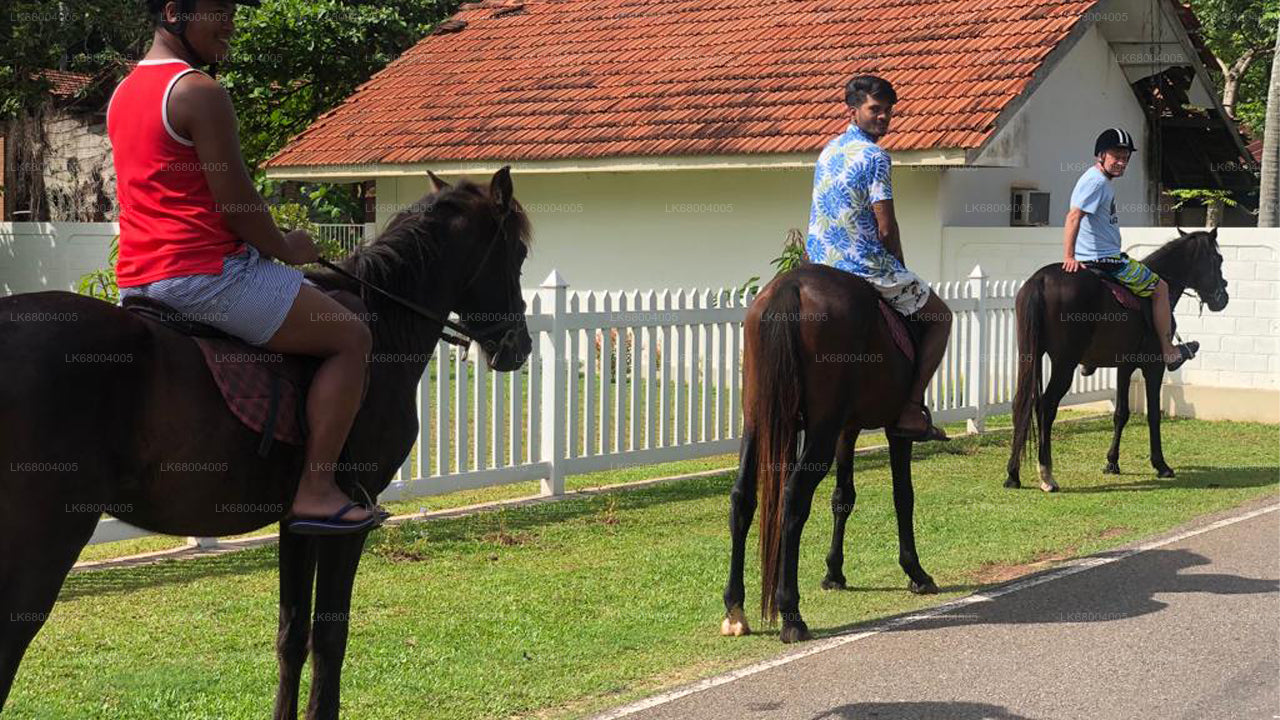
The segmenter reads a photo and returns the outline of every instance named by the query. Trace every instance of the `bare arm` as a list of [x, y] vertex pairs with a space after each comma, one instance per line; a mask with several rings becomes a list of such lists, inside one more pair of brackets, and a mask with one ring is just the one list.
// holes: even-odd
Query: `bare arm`
[[888, 251], [901, 262], [905, 263], [894, 206], [892, 200], [884, 200], [874, 203], [872, 207], [877, 223], [881, 242]]
[[169, 100], [169, 114], [176, 133], [192, 139], [216, 205], [228, 228], [238, 237], [257, 248], [263, 255], [295, 264], [313, 261], [317, 253], [309, 236], [303, 232], [290, 232], [287, 238], [275, 224], [264, 200], [254, 187], [243, 160], [237, 130], [238, 124], [231, 101], [225, 89], [213, 79], [199, 73], [189, 73], [176, 84]]
[[1079, 229], [1084, 213], [1080, 208], [1072, 207], [1067, 214], [1064, 229], [1064, 253], [1063, 268], [1068, 272], [1076, 272], [1082, 266], [1075, 258], [1075, 245]]

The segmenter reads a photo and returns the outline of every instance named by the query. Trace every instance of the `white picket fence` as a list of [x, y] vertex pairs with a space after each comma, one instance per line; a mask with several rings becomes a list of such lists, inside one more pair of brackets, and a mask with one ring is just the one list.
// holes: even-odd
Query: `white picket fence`
[[346, 253], [350, 253], [358, 246], [363, 243], [366, 237], [372, 237], [372, 224], [316, 224], [318, 238], [336, 240]]
[[[464, 361], [460, 349], [441, 342], [418, 388], [420, 435], [414, 449], [380, 499], [397, 500], [537, 480], [544, 495], [563, 494], [566, 476], [736, 452], [740, 436], [742, 321], [754, 294], [742, 290], [575, 292], [555, 270], [539, 288], [525, 291], [533, 353], [520, 373], [492, 373], [473, 353]], [[1009, 412], [1016, 378], [1014, 299], [1020, 282], [987, 280], [976, 267], [969, 280], [934, 286], [955, 313], [951, 344], [926, 396], [938, 422], [968, 421], [970, 428], [981, 431], [987, 416]], [[1114, 394], [1114, 370], [1100, 369], [1090, 378], [1078, 378], [1065, 404], [1108, 399]], [[91, 542], [105, 542], [147, 534], [115, 520], [103, 520]]]

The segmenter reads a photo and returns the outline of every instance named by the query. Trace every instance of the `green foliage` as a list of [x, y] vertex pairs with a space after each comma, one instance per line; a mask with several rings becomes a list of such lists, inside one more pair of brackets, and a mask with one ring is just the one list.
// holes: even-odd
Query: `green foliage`
[[322, 113], [341, 103], [362, 83], [426, 35], [435, 24], [456, 10], [457, 2], [423, 2], [419, 0], [384, 0], [376, 4], [357, 0], [264, 0], [261, 9], [241, 8], [236, 17], [237, 32], [229, 58], [218, 76], [231, 96], [241, 123], [241, 142], [248, 167], [256, 167]]
[[[1235, 111], [1237, 119], [1248, 127], [1254, 138], [1261, 138], [1265, 123], [1266, 96], [1271, 70], [1271, 51], [1274, 47], [1278, 22], [1280, 22], [1280, 0], [1190, 0], [1190, 4], [1202, 26], [1199, 31], [1210, 50], [1225, 64], [1230, 66], [1251, 49], [1255, 54], [1255, 58], [1240, 80]], [[1223, 78], [1218, 67], [1207, 67], [1213, 78], [1220, 94], [1223, 86]]]
[[1165, 191], [1170, 196], [1176, 200], [1172, 207], [1176, 210], [1180, 209], [1188, 204], [1209, 206], [1219, 203], [1231, 207], [1237, 207], [1238, 203], [1232, 197], [1230, 191], [1213, 189], [1170, 189]]
[[341, 257], [347, 253], [336, 239], [319, 236], [317, 225], [310, 220], [308, 208], [298, 203], [280, 203], [270, 207], [270, 212], [277, 226], [284, 232], [296, 229], [304, 230], [310, 233], [321, 256], [327, 259], [333, 259]]
[[77, 289], [78, 293], [103, 300], [116, 305], [119, 299], [119, 291], [116, 280], [115, 267], [118, 256], [118, 246], [119, 234], [110, 241], [107, 267], [94, 270], [81, 276]]

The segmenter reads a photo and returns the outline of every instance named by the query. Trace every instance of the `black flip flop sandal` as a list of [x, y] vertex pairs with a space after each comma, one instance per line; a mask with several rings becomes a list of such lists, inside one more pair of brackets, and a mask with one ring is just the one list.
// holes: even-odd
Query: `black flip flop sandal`
[[364, 507], [358, 502], [350, 502], [328, 517], [322, 518], [306, 518], [294, 516], [289, 520], [287, 527], [290, 532], [302, 535], [321, 535], [325, 536], [349, 534], [369, 530], [382, 524], [386, 517], [385, 513], [372, 512], [370, 516], [360, 521], [344, 521], [340, 518], [355, 507]]
[[1176, 349], [1180, 352], [1180, 358], [1166, 366], [1168, 371], [1171, 372], [1178, 370], [1185, 362], [1195, 357], [1198, 351], [1200, 345], [1198, 341], [1191, 341], [1187, 343], [1178, 345]]

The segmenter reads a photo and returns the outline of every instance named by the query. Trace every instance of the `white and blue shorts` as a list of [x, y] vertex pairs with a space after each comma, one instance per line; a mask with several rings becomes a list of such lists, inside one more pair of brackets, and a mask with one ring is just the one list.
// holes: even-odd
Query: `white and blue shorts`
[[212, 326], [256, 346], [264, 345], [279, 329], [292, 306], [302, 283], [315, 284], [304, 278], [301, 270], [263, 257], [255, 247], [245, 243], [246, 252], [225, 256], [221, 274], [201, 274], [161, 279], [144, 285], [120, 288], [121, 299], [133, 295], [142, 295], [166, 304], [190, 320]]

